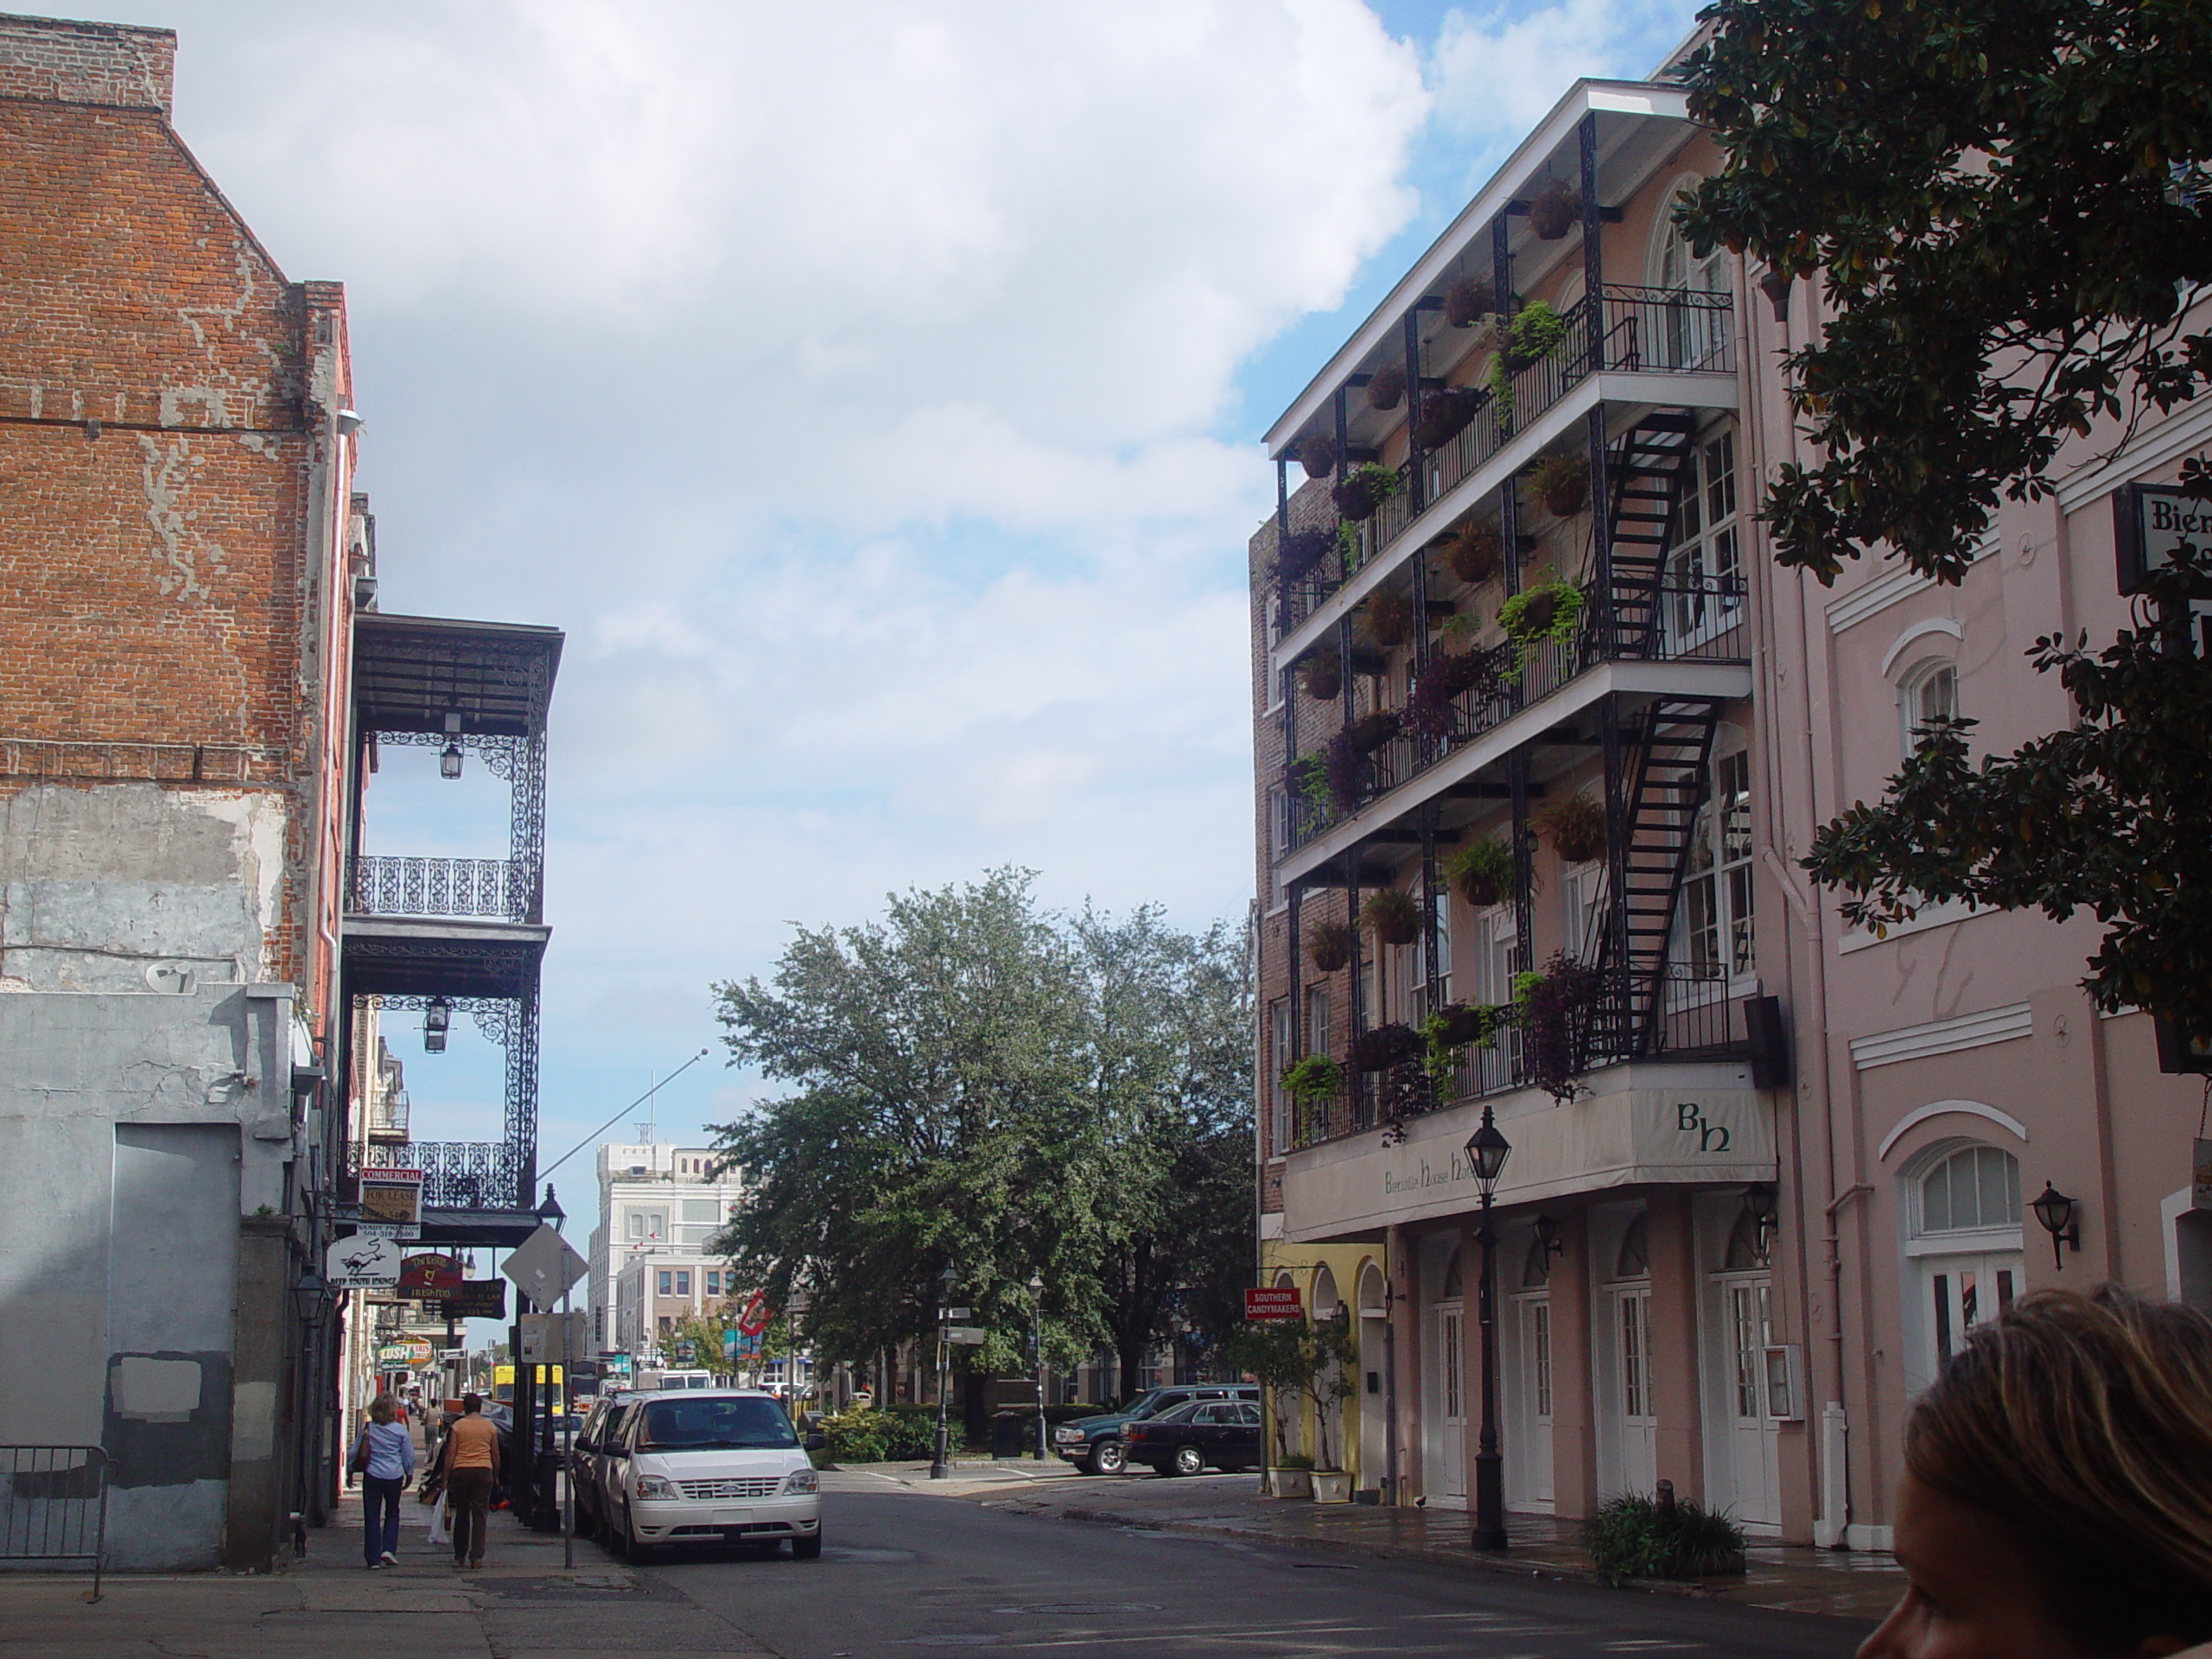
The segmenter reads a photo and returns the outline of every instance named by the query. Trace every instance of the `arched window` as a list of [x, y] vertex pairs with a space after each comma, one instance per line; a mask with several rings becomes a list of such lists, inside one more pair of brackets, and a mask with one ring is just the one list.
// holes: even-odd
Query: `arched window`
[[1648, 1215], [1640, 1211], [1630, 1223], [1624, 1234], [1618, 1255], [1614, 1277], [1623, 1280], [1649, 1277]]
[[1461, 1252], [1455, 1250], [1447, 1265], [1438, 1300], [1446, 1301], [1463, 1300], [1464, 1294], [1461, 1260]]
[[1738, 1216], [1726, 1244], [1722, 1271], [1729, 1272], [1754, 1270], [1769, 1265], [1771, 1241], [1765, 1230], [1758, 1225], [1748, 1209]]
[[2000, 1148], [1977, 1145], [1962, 1147], [1933, 1166], [1917, 1180], [1919, 1198], [1916, 1231], [1919, 1236], [2019, 1226], [2022, 1219], [2018, 1160]]
[[1541, 1236], [1532, 1237], [1521, 1276], [1521, 1288], [1527, 1290], [1542, 1289], [1548, 1286], [1551, 1255]]
[[1675, 213], [1697, 184], [1697, 180], [1688, 177], [1676, 184], [1657, 217], [1647, 263], [1649, 287], [1660, 292], [1643, 308], [1652, 313], [1641, 331], [1668, 367], [1691, 368], [1717, 364], [1726, 343], [1730, 312], [1713, 297], [1727, 293], [1730, 284], [1725, 250], [1717, 246], [1703, 258], [1697, 257], [1675, 224]]
[[1917, 662], [1898, 682], [1903, 753], [1909, 760], [1917, 744], [1936, 721], [1960, 717], [1959, 681], [1956, 664], [1949, 658], [1932, 658]]

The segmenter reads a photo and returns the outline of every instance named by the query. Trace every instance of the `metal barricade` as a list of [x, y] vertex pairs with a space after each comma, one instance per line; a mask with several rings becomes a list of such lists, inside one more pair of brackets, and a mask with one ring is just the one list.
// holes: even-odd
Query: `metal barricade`
[[105, 1500], [112, 1466], [105, 1449], [98, 1446], [41, 1446], [0, 1445], [0, 1560], [90, 1560], [94, 1580], [88, 1601], [99, 1600], [105, 1560]]

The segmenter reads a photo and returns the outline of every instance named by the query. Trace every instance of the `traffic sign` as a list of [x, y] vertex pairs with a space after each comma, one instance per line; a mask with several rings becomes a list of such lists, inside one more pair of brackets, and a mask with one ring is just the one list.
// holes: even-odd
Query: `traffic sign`
[[1301, 1292], [1295, 1287], [1277, 1288], [1247, 1288], [1243, 1291], [1245, 1319], [1249, 1321], [1303, 1318]]
[[762, 1293], [756, 1290], [749, 1299], [737, 1322], [737, 1328], [744, 1335], [751, 1337], [763, 1333], [772, 1317]]
[[397, 1243], [391, 1239], [356, 1236], [336, 1239], [326, 1253], [325, 1276], [334, 1288], [391, 1288], [398, 1284], [403, 1256]]
[[542, 1224], [520, 1245], [514, 1249], [500, 1269], [539, 1308], [550, 1308], [588, 1271], [584, 1262], [550, 1225]]
[[947, 1340], [956, 1345], [981, 1345], [987, 1340], [987, 1332], [982, 1328], [968, 1326], [949, 1326], [947, 1332]]

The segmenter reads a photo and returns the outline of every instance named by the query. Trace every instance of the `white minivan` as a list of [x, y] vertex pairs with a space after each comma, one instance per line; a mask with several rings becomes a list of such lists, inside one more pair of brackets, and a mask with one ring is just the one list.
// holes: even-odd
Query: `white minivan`
[[751, 1544], [765, 1555], [788, 1538], [798, 1560], [817, 1559], [823, 1549], [817, 1477], [806, 1452], [818, 1435], [802, 1442], [779, 1402], [761, 1390], [686, 1390], [632, 1395], [613, 1441], [601, 1447], [602, 1522], [611, 1547], [634, 1561], [662, 1544], [715, 1540]]

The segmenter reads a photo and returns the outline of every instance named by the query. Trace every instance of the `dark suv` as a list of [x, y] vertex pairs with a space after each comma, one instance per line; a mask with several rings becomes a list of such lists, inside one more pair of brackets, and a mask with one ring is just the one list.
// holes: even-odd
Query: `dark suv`
[[1059, 1425], [1052, 1431], [1056, 1454], [1090, 1474], [1116, 1474], [1126, 1465], [1123, 1431], [1128, 1423], [1144, 1421], [1198, 1401], [1235, 1401], [1259, 1404], [1260, 1388], [1255, 1383], [1204, 1383], [1160, 1387], [1147, 1391], [1120, 1409]]

